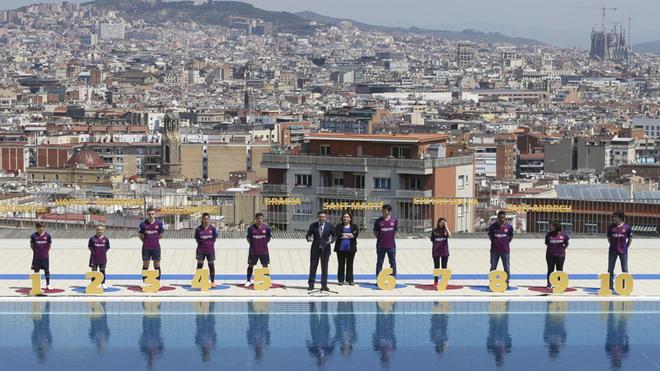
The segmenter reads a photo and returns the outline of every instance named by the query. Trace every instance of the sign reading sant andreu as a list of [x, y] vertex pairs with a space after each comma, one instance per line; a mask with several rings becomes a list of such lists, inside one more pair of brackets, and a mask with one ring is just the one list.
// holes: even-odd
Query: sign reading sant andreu
[[510, 205], [505, 208], [507, 212], [515, 212], [519, 213], [528, 212], [546, 212], [565, 213], [569, 213], [573, 212], [571, 205], [535, 205], [519, 204], [517, 205]]

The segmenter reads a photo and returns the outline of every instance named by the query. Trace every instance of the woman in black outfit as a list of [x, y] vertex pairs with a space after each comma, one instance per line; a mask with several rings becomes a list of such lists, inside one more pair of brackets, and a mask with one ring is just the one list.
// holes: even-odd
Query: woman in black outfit
[[357, 239], [359, 231], [357, 226], [352, 221], [352, 215], [346, 211], [342, 216], [342, 222], [336, 226], [337, 239], [334, 250], [337, 254], [338, 260], [338, 284], [343, 285], [345, 278], [349, 285], [354, 285], [353, 274], [353, 263], [357, 248]]
[[546, 288], [551, 288], [552, 286], [550, 282], [550, 276], [555, 270], [559, 271], [563, 271], [566, 254], [566, 250], [569, 244], [569, 236], [562, 231], [562, 226], [560, 222], [555, 221], [551, 223], [552, 229], [546, 234], [545, 243], [547, 248], [546, 253], [546, 260], [548, 269], [547, 276], [547, 283]]

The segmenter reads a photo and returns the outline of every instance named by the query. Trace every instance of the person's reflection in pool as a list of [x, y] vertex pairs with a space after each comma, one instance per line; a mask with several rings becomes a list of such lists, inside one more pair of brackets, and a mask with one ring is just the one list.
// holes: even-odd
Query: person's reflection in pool
[[52, 336], [50, 328], [49, 314], [50, 308], [50, 303], [46, 302], [43, 308], [41, 303], [35, 303], [35, 306], [33, 316], [33, 331], [31, 337], [32, 346], [39, 363], [45, 363], [47, 354], [52, 344]]
[[448, 327], [449, 315], [445, 312], [448, 312], [450, 303], [446, 302], [436, 304], [437, 312], [431, 315], [430, 339], [435, 345], [435, 351], [439, 358], [444, 354], [449, 342], [448, 335]]
[[324, 365], [333, 352], [334, 348], [330, 338], [331, 334], [330, 327], [330, 321], [327, 306], [327, 302], [320, 303], [321, 307], [319, 314], [317, 310], [317, 302], [310, 302], [309, 305], [310, 311], [309, 318], [309, 322], [311, 337], [311, 341], [309, 338], [306, 342], [309, 353], [316, 358], [317, 364], [320, 367]]
[[255, 356], [255, 360], [259, 362], [263, 361], [265, 349], [270, 343], [269, 318], [269, 303], [265, 302], [248, 302], [248, 329], [246, 334], [248, 343], [254, 350]]
[[395, 325], [395, 317], [394, 312], [395, 306], [395, 302], [377, 302], [376, 327], [372, 338], [374, 350], [380, 353], [380, 359], [382, 367], [389, 367], [391, 357], [393, 352], [396, 348]]
[[543, 339], [548, 348], [548, 353], [551, 360], [555, 360], [559, 355], [562, 347], [566, 344], [567, 338], [567, 334], [565, 325], [567, 304], [567, 302], [548, 302], [544, 326]]
[[[615, 369], [621, 369], [623, 360], [629, 352], [629, 340], [627, 330], [627, 321], [626, 314], [622, 313], [615, 313], [614, 303], [610, 302], [609, 305], [609, 312], [607, 318], [607, 328], [605, 348], [606, 352], [610, 359], [612, 368]], [[624, 303], [615, 303], [620, 304]]]
[[160, 307], [160, 302], [143, 302], [143, 308], [144, 312], [142, 322], [142, 334], [139, 341], [140, 350], [145, 357], [149, 370], [154, 367], [156, 359], [160, 357], [164, 350], [164, 344], [161, 332], [161, 319], [159, 311]]
[[352, 354], [354, 344], [357, 342], [356, 319], [354, 312], [353, 302], [339, 302], [337, 312], [334, 317], [335, 331], [334, 343], [339, 349], [342, 355], [347, 357]]
[[488, 352], [493, 354], [495, 358], [496, 367], [503, 367], [505, 354], [511, 352], [512, 342], [512, 338], [509, 331], [508, 302], [492, 302], [489, 317], [489, 328], [487, 340], [487, 348]]
[[106, 308], [106, 303], [92, 302], [90, 305], [90, 312], [89, 316], [90, 320], [89, 338], [96, 347], [97, 351], [99, 354], [103, 352], [110, 336], [110, 332], [107, 319]]
[[204, 302], [198, 304], [202, 310], [196, 314], [196, 327], [195, 344], [200, 347], [202, 362], [209, 362], [210, 358], [211, 352], [216, 346], [217, 342], [216, 323], [215, 324], [214, 302]]

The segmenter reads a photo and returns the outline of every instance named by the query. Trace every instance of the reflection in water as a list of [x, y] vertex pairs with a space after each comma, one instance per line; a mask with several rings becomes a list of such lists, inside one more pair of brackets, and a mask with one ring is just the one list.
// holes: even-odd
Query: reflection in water
[[624, 358], [626, 358], [629, 352], [629, 340], [627, 330], [627, 318], [625, 313], [615, 313], [614, 303], [610, 301], [609, 310], [610, 310], [607, 317], [607, 330], [605, 348], [607, 354], [610, 358], [612, 369], [620, 369]]
[[545, 316], [543, 339], [548, 348], [548, 353], [551, 360], [555, 360], [559, 355], [561, 348], [566, 344], [567, 338], [567, 334], [565, 326], [567, 302], [547, 302], [547, 312]]
[[50, 303], [46, 302], [43, 308], [41, 303], [35, 303], [35, 306], [33, 316], [33, 329], [31, 337], [32, 346], [34, 351], [37, 356], [39, 363], [45, 363], [47, 354], [52, 345], [52, 336], [50, 328], [49, 311], [50, 313]]
[[380, 360], [383, 367], [389, 367], [390, 362], [393, 351], [396, 349], [395, 322], [395, 318], [394, 311], [395, 303], [391, 302], [379, 302], [377, 306], [376, 323], [375, 331], [372, 338], [374, 350], [380, 353]]
[[106, 308], [106, 303], [92, 302], [90, 305], [90, 312], [89, 316], [90, 320], [89, 337], [93, 344], [95, 344], [97, 351], [99, 354], [103, 352], [110, 336], [110, 332], [107, 319]]
[[146, 358], [149, 369], [153, 368], [155, 361], [163, 352], [164, 348], [164, 344], [161, 332], [161, 318], [159, 312], [160, 306], [160, 302], [144, 302], [143, 305], [144, 312], [142, 322], [142, 334], [139, 341], [140, 350]]
[[356, 319], [354, 312], [353, 302], [339, 302], [337, 312], [334, 317], [335, 331], [334, 344], [338, 346], [343, 356], [348, 356], [352, 353], [354, 344], [357, 342]]
[[263, 361], [265, 348], [270, 344], [269, 317], [269, 303], [265, 302], [248, 302], [248, 329], [246, 334], [248, 343], [254, 349], [255, 355], [255, 360], [259, 362]]
[[490, 305], [493, 306], [501, 306], [501, 308], [491, 308], [491, 312], [489, 315], [489, 325], [487, 341], [487, 351], [493, 354], [495, 358], [496, 367], [503, 367], [505, 354], [511, 352], [512, 342], [512, 338], [509, 332], [509, 325], [508, 302], [495, 302]]
[[196, 318], [196, 325], [195, 344], [200, 348], [202, 360], [204, 362], [209, 362], [211, 351], [216, 348], [217, 338], [215, 318], [214, 310], [215, 302], [203, 302], [198, 304], [202, 310], [198, 311]]
[[317, 313], [317, 307], [318, 303], [314, 302], [310, 302], [309, 305], [310, 310], [309, 321], [311, 336], [311, 340], [308, 339], [306, 342], [309, 353], [316, 358], [319, 367], [324, 365], [333, 352], [335, 346], [331, 343], [330, 336], [330, 323], [327, 302], [320, 303], [321, 308], [320, 313]]
[[431, 316], [430, 339], [435, 345], [435, 350], [438, 356], [442, 356], [446, 349], [449, 341], [448, 336], [448, 326], [449, 316], [446, 312], [449, 310], [448, 303], [440, 303], [448, 305], [446, 308], [442, 307], [437, 308], [440, 313], [435, 313]]

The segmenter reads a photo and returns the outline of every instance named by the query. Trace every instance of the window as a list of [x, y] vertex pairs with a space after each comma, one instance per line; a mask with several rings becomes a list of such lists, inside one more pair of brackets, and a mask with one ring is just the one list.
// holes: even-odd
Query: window
[[333, 178], [333, 186], [338, 187], [343, 187], [344, 181], [344, 179], [342, 178]]
[[462, 175], [459, 175], [458, 178], [458, 187], [459, 189], [463, 189], [465, 186], [466, 180], [466, 176]]
[[354, 175], [354, 185], [356, 189], [364, 189], [365, 187], [365, 176], [363, 175]]
[[403, 147], [395, 146], [393, 147], [392, 148], [392, 156], [396, 158], [410, 158], [411, 156], [411, 148], [409, 147]]
[[320, 145], [319, 153], [321, 156], [325, 156], [330, 155], [330, 145], [324, 144], [322, 145]]
[[547, 233], [549, 230], [549, 223], [546, 221], [537, 221], [537, 226], [538, 232]]
[[310, 187], [312, 183], [312, 179], [311, 175], [307, 174], [296, 174], [295, 177], [295, 186], [304, 187]]
[[416, 177], [412, 178], [410, 178], [409, 183], [409, 189], [412, 190], [421, 190], [422, 188], [422, 182], [420, 178]]
[[598, 226], [597, 224], [589, 223], [585, 223], [585, 232], [588, 234], [598, 234]]
[[387, 178], [374, 178], [374, 189], [387, 190], [391, 189], [391, 179]]

